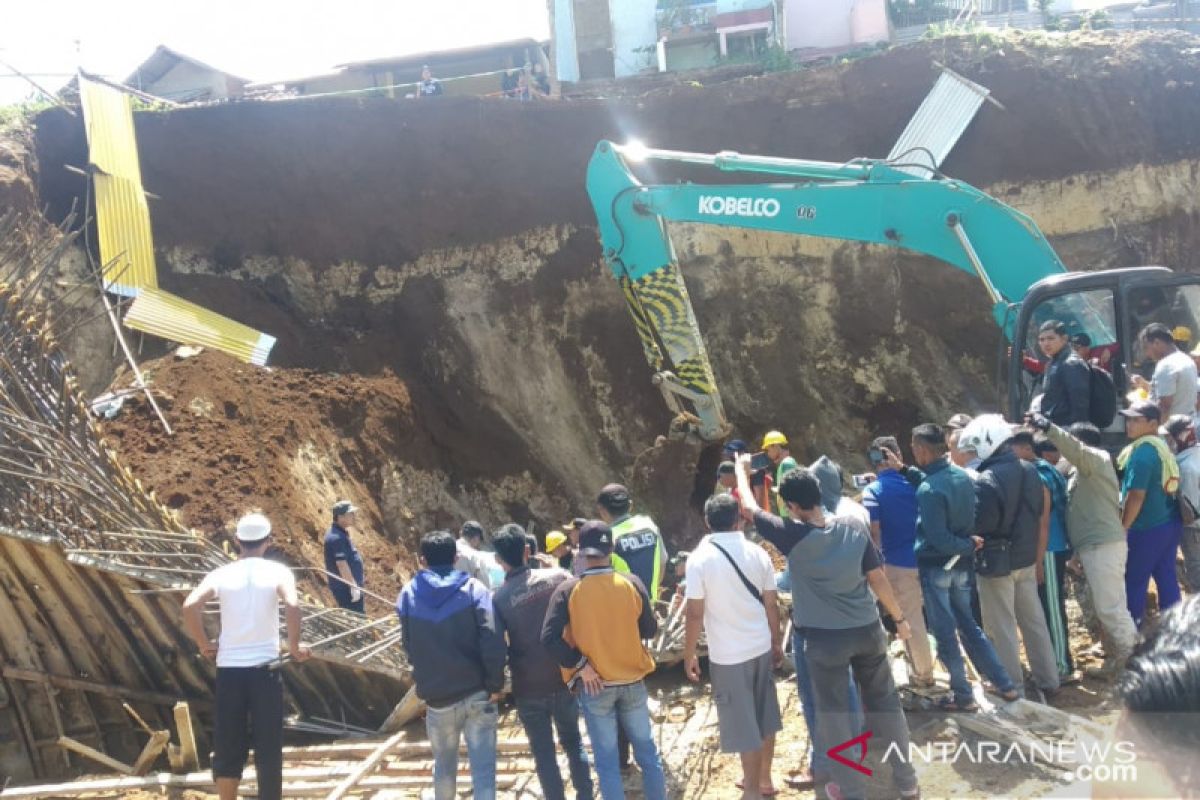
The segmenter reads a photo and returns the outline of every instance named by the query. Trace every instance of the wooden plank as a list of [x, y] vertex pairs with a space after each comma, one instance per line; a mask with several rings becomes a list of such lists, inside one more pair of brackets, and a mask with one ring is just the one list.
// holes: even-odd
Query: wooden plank
[[415, 683], [395, 707], [380, 727], [379, 732], [385, 734], [391, 734], [397, 732], [410, 722], [425, 712], [426, 704], [417, 697]]
[[133, 767], [117, 760], [91, 747], [66, 736], [60, 736], [57, 740], [57, 745], [68, 750], [76, 753], [103, 765], [116, 772], [127, 775], [132, 775]]
[[184, 772], [199, 771], [199, 761], [195, 735], [188, 703], [182, 701], [175, 704], [173, 712], [179, 736], [178, 769]]
[[[381, 744], [326, 796], [326, 800], [340, 800], [358, 784], [393, 748], [399, 745], [404, 735], [403, 733], [396, 733]], [[409, 691], [415, 696], [415, 688]]]
[[131, 790], [164, 787], [190, 788], [201, 789], [214, 786], [211, 773], [194, 773], [182, 776], [161, 773], [156, 775], [141, 777], [132, 776], [120, 778], [107, 778], [9, 788], [0, 791], [0, 799], [16, 798], [75, 797], [95, 793], [106, 793], [111, 794]]
[[158, 731], [153, 733], [150, 739], [132, 766], [132, 775], [142, 776], [149, 772], [151, 767], [168, 744], [170, 737], [170, 731]]
[[[73, 689], [125, 700], [132, 700], [159, 705], [173, 705], [181, 700], [180, 696], [108, 684], [76, 678], [42, 673], [9, 665], [0, 666], [0, 672], [5, 678], [40, 683], [46, 683], [60, 688]], [[188, 698], [189, 702], [209, 705], [212, 701], [201, 698]]]
[[122, 706], [127, 713], [147, 734], [153, 736], [155, 732], [136, 711], [135, 709], [126, 702], [122, 702]]
[[[98, 779], [11, 788], [0, 790], [0, 800], [30, 799], [52, 797], [78, 797], [91, 794], [112, 794], [160, 788], [208, 790], [215, 786], [210, 771], [178, 775], [163, 773], [142, 777], [131, 776], [119, 778]], [[433, 779], [427, 776], [369, 776], [359, 785], [373, 791], [388, 789], [413, 789], [430, 787]], [[283, 793], [285, 797], [324, 796], [336, 785], [328, 781], [304, 780], [285, 771]], [[254, 768], [247, 768], [242, 784], [243, 792], [249, 794], [255, 785]], [[496, 789], [509, 790], [519, 779], [515, 776], [497, 776]], [[471, 788], [471, 777], [460, 772], [457, 783], [460, 790]]]
[[[335, 755], [349, 759], [369, 754], [374, 751], [383, 740], [376, 739], [325, 745], [297, 746], [288, 746], [283, 748], [284, 760], [312, 757], [327, 760]], [[428, 741], [403, 742], [396, 746], [392, 754], [406, 756], [431, 755], [432, 751]], [[497, 740], [497, 754], [520, 754], [532, 752], [527, 739]], [[467, 753], [465, 745], [460, 745], [459, 750], [460, 755]]]

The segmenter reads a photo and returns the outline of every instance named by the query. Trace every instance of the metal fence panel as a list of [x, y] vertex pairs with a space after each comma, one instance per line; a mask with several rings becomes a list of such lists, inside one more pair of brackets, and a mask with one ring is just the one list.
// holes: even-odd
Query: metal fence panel
[[949, 70], [944, 71], [897, 141], [888, 157], [888, 161], [899, 161], [898, 169], [918, 177], [932, 177], [934, 169], [938, 168], [957, 142], [988, 95], [989, 90], [964, 78]]

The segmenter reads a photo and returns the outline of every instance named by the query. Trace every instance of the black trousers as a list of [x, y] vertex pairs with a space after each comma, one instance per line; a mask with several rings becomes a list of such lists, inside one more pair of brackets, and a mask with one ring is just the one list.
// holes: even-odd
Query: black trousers
[[256, 667], [223, 667], [217, 669], [215, 715], [214, 750], [212, 769], [214, 778], [241, 778], [250, 747], [254, 750], [259, 800], [280, 800], [282, 793], [283, 688], [279, 672], [260, 665]]

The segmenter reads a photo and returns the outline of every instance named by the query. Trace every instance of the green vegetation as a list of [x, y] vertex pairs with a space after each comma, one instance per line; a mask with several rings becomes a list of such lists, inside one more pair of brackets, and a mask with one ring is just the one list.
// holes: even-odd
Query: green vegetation
[[47, 100], [28, 100], [15, 104], [0, 106], [0, 135], [28, 126], [36, 115], [53, 104]]

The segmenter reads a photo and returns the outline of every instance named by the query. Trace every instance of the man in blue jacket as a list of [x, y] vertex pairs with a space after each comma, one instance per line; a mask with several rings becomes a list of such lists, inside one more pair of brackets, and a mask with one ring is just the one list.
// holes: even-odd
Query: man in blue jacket
[[[914, 548], [926, 614], [937, 645], [937, 654], [949, 673], [953, 695], [941, 703], [946, 710], [972, 711], [977, 708], [966, 672], [960, 641], [979, 672], [992, 682], [1007, 701], [1019, 697], [1013, 681], [1001, 663], [991, 643], [975, 620], [971, 608], [971, 591], [975, 576], [973, 566], [974, 553], [982, 544], [982, 539], [973, 535], [976, 501], [974, 484], [966, 472], [950, 463], [946, 453], [946, 441], [942, 429], [933, 424], [922, 424], [913, 429], [911, 445], [915, 461], [924, 472], [916, 495], [918, 515]], [[900, 471], [897, 454], [888, 451], [885, 465]]]
[[453, 568], [457, 553], [455, 538], [445, 530], [426, 534], [420, 542], [420, 570], [402, 590], [396, 604], [402, 627], [402, 642], [412, 666], [417, 695], [427, 703], [426, 727], [434, 757], [434, 800], [452, 800], [456, 795], [457, 765], [460, 738], [465, 734], [475, 800], [492, 800], [495, 796], [497, 702], [503, 687], [506, 650], [503, 637], [497, 633], [490, 594], [479, 581]]

